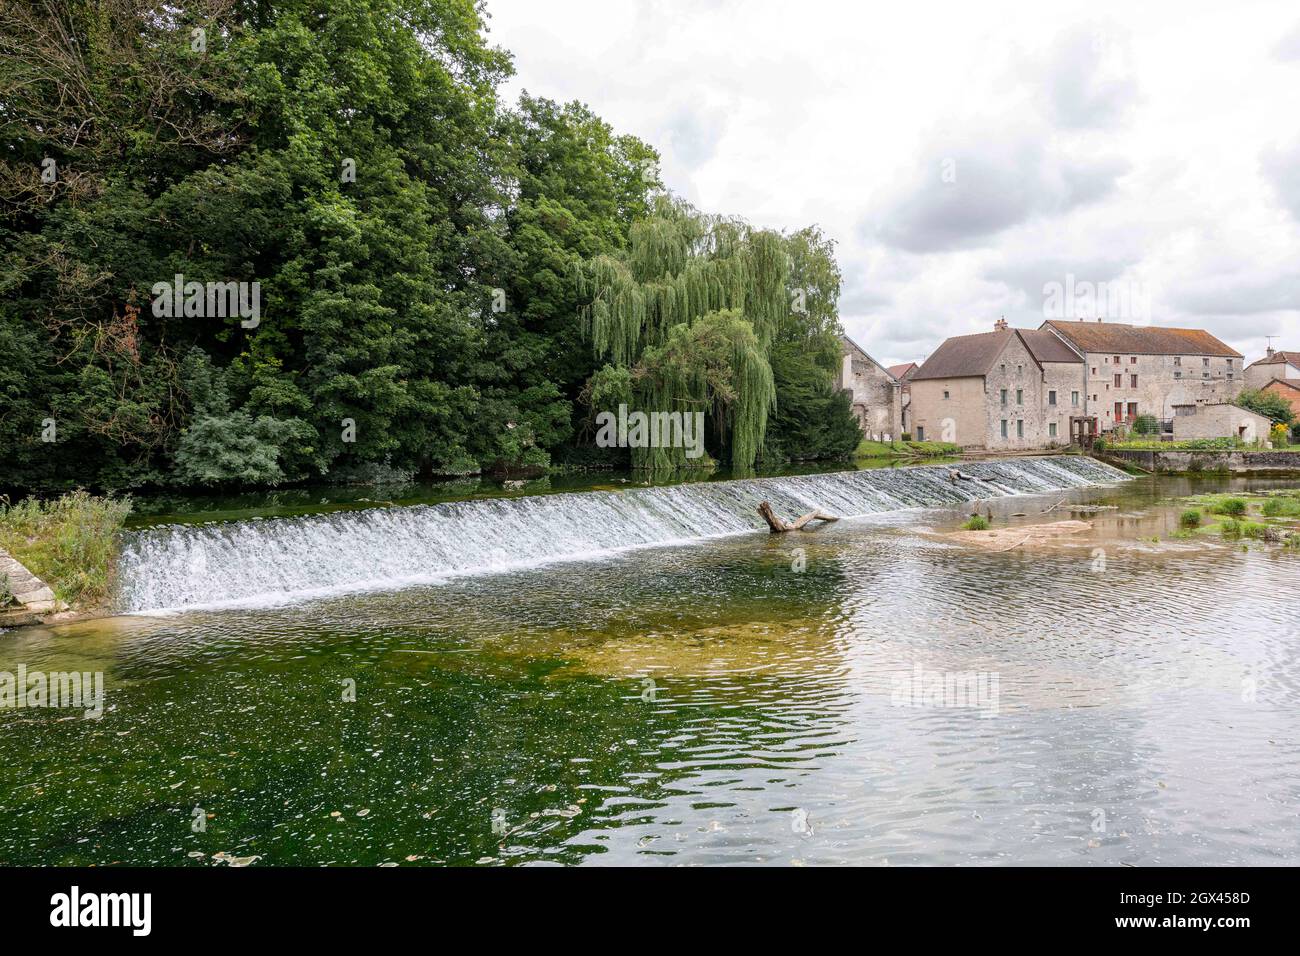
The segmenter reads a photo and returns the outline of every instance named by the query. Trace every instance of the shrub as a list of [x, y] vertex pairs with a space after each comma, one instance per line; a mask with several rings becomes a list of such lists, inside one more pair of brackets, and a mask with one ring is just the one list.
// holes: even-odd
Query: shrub
[[1220, 523], [1220, 533], [1226, 537], [1238, 537], [1241, 533], [1242, 523], [1234, 519], [1230, 518]]
[[1246, 514], [1247, 510], [1247, 504], [1243, 499], [1237, 498], [1227, 498], [1213, 505], [1211, 510], [1215, 513], [1224, 515], [1239, 516]]
[[1152, 415], [1148, 414], [1138, 415], [1133, 426], [1133, 433], [1141, 435], [1154, 435], [1159, 434], [1160, 428], [1159, 421]]
[[971, 516], [962, 526], [965, 530], [970, 530], [974, 531], [985, 530], [989, 529], [989, 522], [984, 516], [976, 514]]
[[95, 497], [79, 490], [50, 501], [27, 499], [14, 504], [0, 497], [0, 545], [34, 574], [46, 581], [60, 599], [68, 603], [92, 604], [106, 599], [111, 566], [116, 552], [116, 537], [131, 509], [130, 500]]
[[1300, 499], [1287, 496], [1272, 496], [1265, 501], [1262, 508], [1262, 514], [1268, 517], [1291, 517], [1300, 516]]
[[1179, 522], [1181, 527], [1189, 529], [1199, 527], [1201, 520], [1201, 514], [1199, 510], [1192, 509], [1181, 512]]

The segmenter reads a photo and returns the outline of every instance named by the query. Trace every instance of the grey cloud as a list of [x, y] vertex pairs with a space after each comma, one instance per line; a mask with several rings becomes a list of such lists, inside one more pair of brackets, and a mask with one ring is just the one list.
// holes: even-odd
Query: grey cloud
[[1064, 283], [1067, 276], [1073, 276], [1076, 282], [1103, 283], [1118, 279], [1133, 263], [1125, 260], [1115, 259], [1050, 257], [1038, 259], [1009, 259], [986, 269], [983, 275], [986, 279], [1004, 284], [1007, 288], [1025, 293], [1027, 304], [1039, 306], [1032, 312], [1041, 319], [1041, 303], [1044, 297], [1043, 286], [1050, 282]]
[[[1300, 275], [1293, 273], [1280, 273], [1275, 275], [1209, 276], [1171, 289], [1171, 300], [1177, 307], [1194, 314], [1212, 316], [1216, 315], [1241, 317], [1281, 311], [1300, 310]], [[1234, 323], [1233, 333], [1240, 334], [1259, 330]]]
[[726, 128], [727, 123], [726, 114], [721, 110], [713, 110], [706, 116], [698, 109], [688, 107], [678, 111], [668, 122], [667, 135], [672, 144], [675, 155], [689, 168], [694, 168], [708, 161], [714, 154]]
[[1265, 150], [1261, 157], [1261, 167], [1266, 176], [1270, 180], [1282, 202], [1295, 218], [1300, 222], [1300, 140], [1289, 147], [1275, 147]]
[[913, 252], [933, 252], [972, 247], [1005, 230], [1040, 215], [1059, 214], [1107, 195], [1128, 166], [1122, 159], [1065, 157], [1045, 148], [1037, 137], [1023, 136], [1017, 145], [988, 140], [987, 131], [970, 137], [979, 147], [930, 148], [921, 167], [925, 172], [905, 188], [900, 199], [882, 209], [863, 227], [887, 244]]
[[1098, 127], [1108, 125], [1121, 118], [1137, 98], [1137, 86], [1128, 67], [1128, 36], [1113, 26], [1099, 24], [1078, 26], [1059, 35], [1050, 54], [1047, 67], [1046, 90], [1053, 114], [1061, 126], [1072, 128]]

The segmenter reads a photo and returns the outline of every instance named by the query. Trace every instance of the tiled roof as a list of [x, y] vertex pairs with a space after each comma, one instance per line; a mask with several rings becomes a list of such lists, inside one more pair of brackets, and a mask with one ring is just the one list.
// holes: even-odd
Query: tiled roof
[[910, 362], [888, 367], [890, 374], [900, 381], [908, 379], [919, 367], [916, 362]]
[[1257, 365], [1272, 364], [1278, 364], [1285, 363], [1300, 367], [1300, 352], [1276, 351], [1271, 356], [1267, 356], [1251, 364], [1250, 368]]
[[1016, 335], [1014, 330], [1004, 329], [996, 331], [951, 337], [945, 340], [912, 375], [911, 381], [943, 378], [980, 377], [986, 375], [1009, 340]]
[[1038, 362], [1073, 363], [1082, 363], [1082, 357], [1067, 345], [1054, 333], [1045, 329], [1019, 330], [1022, 338]]
[[1228, 346], [1207, 331], [1153, 326], [1136, 326], [1124, 323], [1047, 320], [1042, 328], [1053, 328], [1083, 352], [1176, 355], [1201, 355], [1241, 358], [1241, 354]]

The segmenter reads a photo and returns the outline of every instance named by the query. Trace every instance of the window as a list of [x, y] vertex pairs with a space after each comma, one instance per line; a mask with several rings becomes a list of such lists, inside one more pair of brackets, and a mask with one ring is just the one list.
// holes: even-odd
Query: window
[[1173, 362], [1176, 367], [1181, 366], [1181, 356], [1175, 356]]
[[950, 397], [950, 391], [945, 389], [943, 392], [943, 399], [948, 400]]
[[1130, 388], [1138, 388], [1138, 374], [1130, 374]]
[[1017, 365], [1017, 374], [1021, 374], [1023, 370], [1023, 366], [1021, 365]]
[[1016, 389], [1016, 398], [1018, 406], [1023, 404], [1023, 389]]
[[1097, 371], [1096, 367], [1092, 367], [1091, 369], [1091, 373], [1094, 377], [1095, 376], [1097, 375]]
[[924, 426], [917, 426], [917, 441], [923, 442], [925, 439]]
[[1202, 359], [1203, 367], [1209, 367], [1210, 363], [1210, 358], [1206, 357]]
[[1054, 390], [1049, 390], [1048, 397], [1048, 404], [1054, 406], [1057, 404], [1057, 392]]
[[1208, 372], [1203, 372], [1203, 378], [1206, 379], [1210, 378], [1210, 373]]
[[1114, 419], [1118, 422], [1122, 420], [1123, 416], [1123, 403], [1119, 402], [1114, 402]]
[[1121, 361], [1121, 357], [1117, 355], [1115, 356], [1114, 357], [1114, 362], [1118, 365]]
[[1118, 373], [1113, 375], [1113, 384], [1115, 388], [1120, 388], [1122, 384], [1122, 374]]
[[1232, 367], [1233, 369], [1233, 361], [1230, 357], [1227, 360], [1227, 368], [1231, 369]]
[[1175, 371], [1174, 374], [1174, 378], [1177, 379], [1181, 379], [1182, 375], [1182, 371]]
[[1001, 435], [1002, 438], [1008, 438], [1008, 424], [1007, 420], [1003, 419], [1000, 423]]
[[1024, 438], [1024, 424], [1023, 420], [1017, 420], [1017, 438]]
[[1001, 405], [1007, 405], [1008, 397], [1008, 390], [1004, 388], [1005, 389], [1001, 389], [1000, 396]]
[[1053, 438], [1057, 438], [1057, 423], [1053, 422], [1054, 423], [1049, 423], [1049, 437]]
[[1136, 364], [1137, 362], [1137, 356], [1131, 356], [1130, 359], [1130, 364]]
[[1075, 407], [1079, 406], [1079, 393], [1077, 390], [1071, 392], [1071, 404]]
[[1091, 400], [1094, 402], [1098, 401], [1098, 396], [1094, 393]]
[[1131, 420], [1136, 418], [1138, 414], [1138, 405], [1135, 401], [1128, 403], [1128, 418]]

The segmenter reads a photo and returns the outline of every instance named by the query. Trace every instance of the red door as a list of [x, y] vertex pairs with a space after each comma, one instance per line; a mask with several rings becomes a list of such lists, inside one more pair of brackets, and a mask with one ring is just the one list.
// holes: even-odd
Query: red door
[[1123, 422], [1123, 402], [1114, 402], [1114, 419], [1116, 424]]

